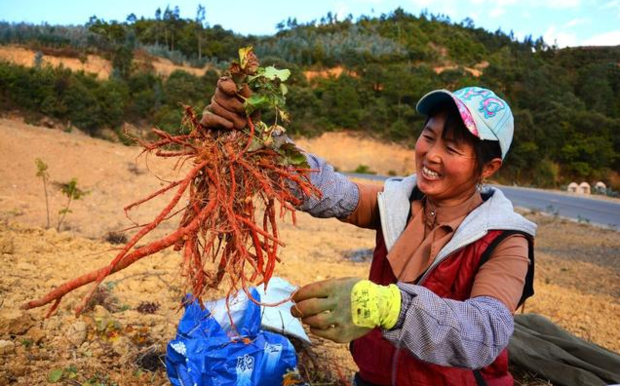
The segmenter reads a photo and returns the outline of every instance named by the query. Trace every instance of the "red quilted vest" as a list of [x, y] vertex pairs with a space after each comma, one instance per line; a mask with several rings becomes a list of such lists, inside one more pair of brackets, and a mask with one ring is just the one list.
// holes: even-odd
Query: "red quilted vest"
[[[379, 385], [394, 385], [398, 386], [419, 385], [439, 386], [444, 385], [476, 386], [477, 384], [472, 370], [459, 368], [441, 366], [424, 362], [415, 358], [404, 349], [398, 350], [383, 337], [378, 327], [365, 336], [354, 341], [351, 347], [354, 360], [360, 368], [359, 374], [364, 381]], [[487, 235], [475, 242], [454, 252], [436, 267], [432, 271], [421, 285], [431, 290], [440, 297], [464, 301], [470, 297], [473, 281], [484, 252], [494, 239], [501, 235], [503, 231], [490, 231]], [[397, 282], [387, 258], [387, 252], [381, 231], [377, 231], [377, 242], [370, 271], [370, 280], [378, 284], [386, 285]], [[514, 381], [508, 370], [508, 354], [505, 348], [492, 364], [480, 371], [488, 386], [504, 386], [513, 385]]]

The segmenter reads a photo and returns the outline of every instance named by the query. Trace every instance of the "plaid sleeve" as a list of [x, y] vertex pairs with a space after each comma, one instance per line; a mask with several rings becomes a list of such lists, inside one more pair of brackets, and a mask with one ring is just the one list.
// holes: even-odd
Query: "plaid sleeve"
[[398, 283], [402, 296], [399, 320], [393, 329], [383, 331], [383, 336], [397, 347], [403, 347], [420, 360], [444, 366], [478, 369], [490, 365], [507, 345], [514, 328], [513, 316], [503, 303], [491, 297], [482, 296], [462, 301], [441, 298], [426, 288], [415, 285]]
[[359, 192], [356, 184], [348, 180], [346, 176], [336, 172], [332, 166], [322, 159], [312, 154], [306, 153], [306, 157], [311, 169], [316, 170], [310, 174], [311, 183], [321, 190], [323, 194], [321, 198], [317, 199], [313, 197], [307, 198], [297, 209], [307, 212], [313, 216], [322, 218], [333, 217], [341, 219], [350, 215], [355, 209], [359, 200]]

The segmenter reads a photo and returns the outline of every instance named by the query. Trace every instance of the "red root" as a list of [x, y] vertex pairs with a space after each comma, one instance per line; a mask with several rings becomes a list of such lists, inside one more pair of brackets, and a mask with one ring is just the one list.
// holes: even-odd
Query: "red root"
[[[176, 193], [152, 222], [140, 226], [139, 230], [108, 265], [62, 284], [40, 299], [31, 301], [23, 305], [26, 310], [53, 302], [49, 314], [54, 313], [65, 294], [89, 283], [95, 282], [75, 312], [80, 313], [92, 297], [98, 286], [105, 278], [143, 258], [170, 247], [182, 252], [182, 272], [186, 282], [186, 290], [191, 292], [194, 298], [201, 299], [207, 289], [218, 287], [224, 279], [228, 279], [228, 296], [240, 290], [249, 294], [248, 285], [262, 283], [266, 286], [273, 274], [278, 258], [278, 245], [285, 246], [279, 238], [275, 213], [277, 204], [281, 211], [294, 214], [293, 206], [302, 202], [291, 189], [292, 184], [302, 196], [320, 196], [320, 191], [308, 182], [310, 169], [286, 166], [281, 155], [275, 149], [265, 148], [249, 152], [252, 141], [257, 134], [253, 122], [249, 119], [250, 134], [239, 131], [209, 131], [201, 127], [192, 108], [186, 106], [183, 124], [190, 129], [190, 134], [174, 135], [155, 129], [155, 134], [161, 139], [152, 143], [142, 143], [145, 151], [165, 158], [176, 157], [181, 165], [188, 161], [193, 165], [185, 177], [124, 208], [126, 212], [176, 187]], [[141, 247], [136, 247], [138, 242], [162, 223], [173, 217], [177, 213], [183, 213], [177, 230], [160, 239]], [[183, 196], [188, 196], [188, 203], [174, 212]], [[262, 215], [262, 222], [255, 217]]]

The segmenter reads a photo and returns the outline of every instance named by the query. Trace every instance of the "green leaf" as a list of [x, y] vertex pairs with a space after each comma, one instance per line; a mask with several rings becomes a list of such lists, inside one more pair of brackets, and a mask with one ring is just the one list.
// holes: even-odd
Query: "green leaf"
[[263, 109], [269, 107], [270, 103], [268, 96], [262, 95], [256, 93], [251, 96], [245, 100], [244, 105], [244, 109], [246, 110], [246, 114], [250, 114], [257, 110]]
[[55, 383], [59, 381], [62, 378], [63, 374], [63, 369], [54, 369], [49, 373], [48, 380], [51, 383]]
[[279, 70], [272, 66], [271, 66], [264, 68], [264, 72], [262, 75], [266, 78], [273, 81], [277, 78], [278, 78], [283, 82], [287, 80], [290, 76], [291, 73], [290, 70], [286, 69]]
[[282, 95], [286, 95], [288, 93], [288, 89], [286, 85], [281, 83], [280, 86], [280, 90], [282, 94]]

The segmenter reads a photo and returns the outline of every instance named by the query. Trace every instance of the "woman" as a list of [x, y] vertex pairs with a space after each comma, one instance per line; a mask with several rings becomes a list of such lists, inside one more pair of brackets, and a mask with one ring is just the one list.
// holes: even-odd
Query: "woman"
[[[360, 370], [355, 379], [355, 385], [513, 385], [513, 379], [509, 372], [506, 347], [513, 330], [513, 313], [525, 298], [533, 294], [533, 242], [536, 226], [516, 213], [501, 191], [490, 187], [482, 188], [482, 180], [490, 177], [499, 169], [512, 141], [513, 117], [508, 104], [488, 89], [469, 87], [452, 93], [446, 90], [433, 91], [422, 98], [416, 108], [428, 118], [415, 148], [417, 174], [401, 179], [389, 179], [383, 187], [352, 183], [314, 155], [306, 156], [312, 168], [317, 170], [311, 181], [324, 192], [321, 200], [309, 200], [300, 208], [318, 217], [336, 217], [358, 226], [377, 230], [376, 246], [368, 280], [353, 278], [329, 280], [308, 285], [300, 289], [295, 296], [296, 306], [291, 312], [309, 326], [314, 334], [339, 342], [351, 342], [351, 351]], [[206, 114], [203, 122], [209, 126], [214, 122], [213, 114]], [[219, 106], [229, 103], [220, 91]], [[217, 112], [217, 119], [231, 119]]]

